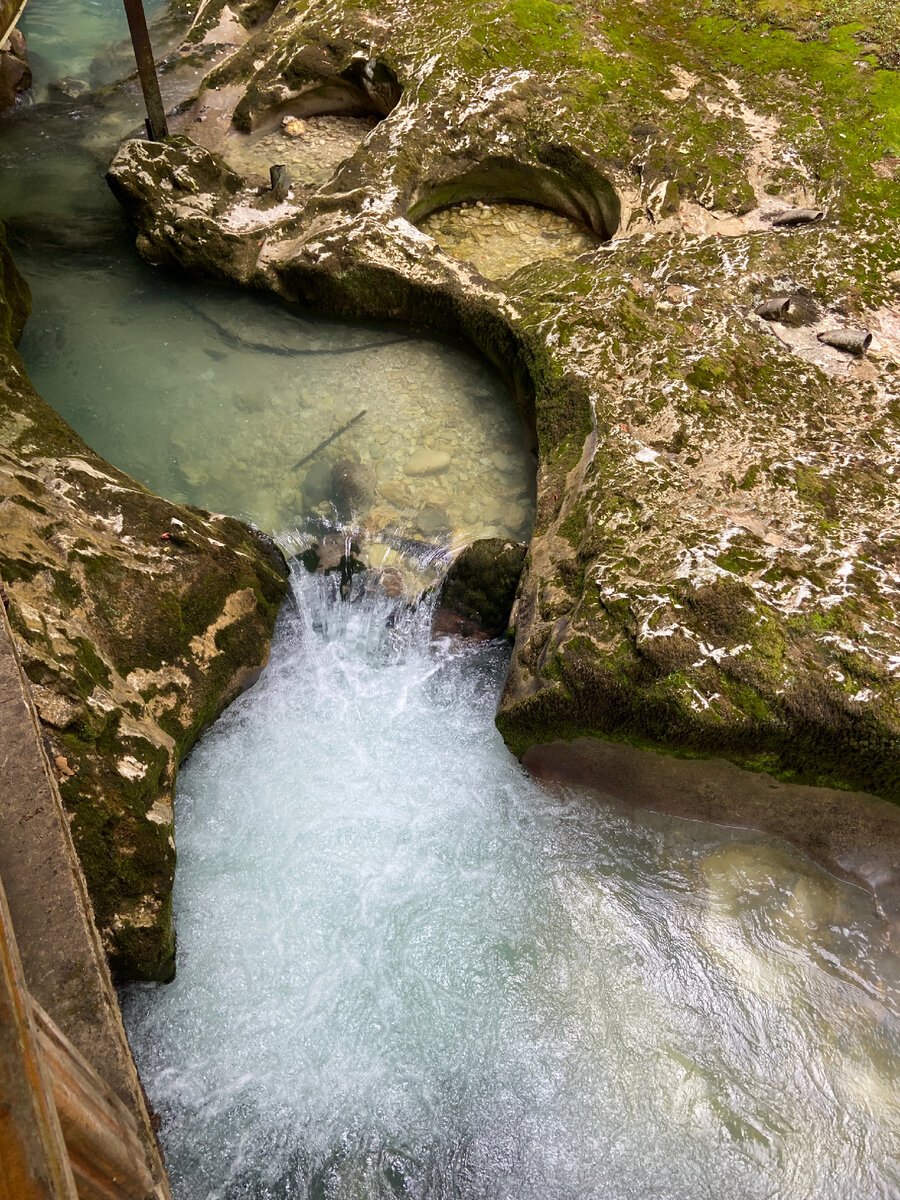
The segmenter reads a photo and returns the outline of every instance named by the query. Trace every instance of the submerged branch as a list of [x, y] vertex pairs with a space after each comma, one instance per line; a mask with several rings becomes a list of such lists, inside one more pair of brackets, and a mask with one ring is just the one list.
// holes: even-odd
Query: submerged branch
[[363, 409], [355, 416], [346, 422], [322, 441], [309, 453], [302, 458], [293, 466], [292, 470], [296, 471], [319, 454], [325, 448], [359, 421], [366, 415], [367, 410]]
[[357, 345], [325, 348], [299, 348], [252, 341], [229, 329], [210, 314], [197, 305], [188, 305], [194, 313], [213, 328], [225, 342], [238, 348], [256, 352], [287, 356], [315, 356], [351, 354], [405, 343], [414, 340], [409, 336], [397, 337], [375, 342], [369, 342]]

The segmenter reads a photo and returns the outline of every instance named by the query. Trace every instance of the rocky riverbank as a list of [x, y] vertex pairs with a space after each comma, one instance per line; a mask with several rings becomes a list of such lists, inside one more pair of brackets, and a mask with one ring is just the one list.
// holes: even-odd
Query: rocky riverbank
[[[801, 810], [806, 786], [857, 790], [900, 801], [900, 629], [898, 625], [900, 358], [897, 233], [900, 204], [900, 32], [877, 6], [860, 3], [810, 15], [804, 6], [651, 0], [635, 5], [496, 2], [487, 5], [394, 3], [280, 5], [260, 24], [222, 18], [247, 9], [210, 0], [190, 40], [227, 51], [176, 120], [178, 134], [162, 145], [129, 140], [111, 165], [110, 184], [137, 221], [139, 250], [151, 260], [260, 288], [339, 314], [394, 317], [463, 335], [503, 369], [540, 445], [538, 516], [514, 611], [515, 654], [497, 721], [513, 752], [586, 737], [689, 758], [719, 758], [790, 784]], [[230, 167], [236, 144], [298, 121], [344, 111], [378, 120], [369, 134], [318, 190], [300, 180], [279, 200]], [[464, 258], [465, 204], [536, 205], [593, 240], [490, 279]], [[871, 332], [869, 352], [856, 355], [829, 343], [831, 330]]]
[[286, 582], [285, 564], [277, 548], [240, 522], [165, 502], [97, 456], [32, 389], [15, 348], [29, 309], [28, 292], [3, 243], [0, 249], [0, 371], [0, 579], [18, 652], [31, 686], [50, 760], [54, 764], [105, 947], [119, 978], [166, 978], [174, 969], [171, 891], [175, 861], [172, 802], [177, 766], [202, 729], [261, 670]]

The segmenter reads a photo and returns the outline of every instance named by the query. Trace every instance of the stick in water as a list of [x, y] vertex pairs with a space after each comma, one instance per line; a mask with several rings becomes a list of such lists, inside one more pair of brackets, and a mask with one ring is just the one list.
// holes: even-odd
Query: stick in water
[[366, 414], [367, 410], [363, 409], [359, 413], [337, 429], [330, 435], [322, 441], [309, 453], [302, 458], [293, 466], [292, 470], [296, 471], [318, 455], [321, 451], [363, 418]]

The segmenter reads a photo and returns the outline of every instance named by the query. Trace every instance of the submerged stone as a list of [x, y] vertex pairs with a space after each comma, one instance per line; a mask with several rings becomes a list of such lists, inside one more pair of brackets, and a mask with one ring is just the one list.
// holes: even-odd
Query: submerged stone
[[410, 457], [404, 465], [403, 470], [406, 475], [415, 476], [435, 475], [441, 473], [447, 469], [451, 462], [451, 455], [445, 451], [422, 448]]
[[332, 469], [332, 489], [339, 515], [347, 519], [352, 514], [362, 514], [372, 507], [375, 498], [376, 482], [375, 473], [371, 466], [353, 460], [341, 460]]

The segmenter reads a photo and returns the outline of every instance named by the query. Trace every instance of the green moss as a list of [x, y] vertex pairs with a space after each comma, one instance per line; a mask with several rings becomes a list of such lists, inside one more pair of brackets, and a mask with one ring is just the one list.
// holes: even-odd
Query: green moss
[[685, 378], [693, 386], [704, 392], [712, 392], [728, 378], [729, 372], [727, 364], [721, 361], [716, 361], [705, 355], [697, 361]]
[[557, 527], [559, 535], [565, 538], [576, 550], [583, 539], [588, 526], [588, 513], [586, 504], [582, 502], [574, 505], [570, 513]]
[[763, 469], [760, 463], [754, 463], [749, 466], [739, 482], [738, 487], [744, 490], [750, 490], [755, 486]]
[[454, 561], [444, 581], [441, 596], [442, 607], [457, 613], [468, 619], [475, 620], [486, 633], [496, 636], [506, 633], [526, 553], [526, 546], [495, 539], [482, 539], [467, 547]]
[[744, 576], [751, 574], [766, 567], [768, 561], [758, 553], [746, 547], [738, 545], [732, 545], [729, 549], [716, 557], [715, 561], [718, 566], [737, 575]]
[[11, 346], [17, 345], [31, 310], [31, 295], [26, 281], [17, 268], [8, 249], [5, 227], [0, 223], [0, 347], [4, 344]]

